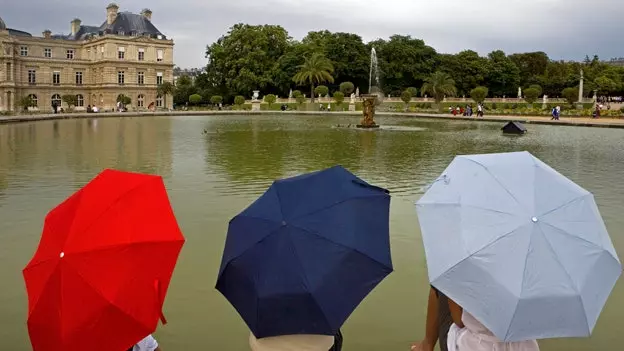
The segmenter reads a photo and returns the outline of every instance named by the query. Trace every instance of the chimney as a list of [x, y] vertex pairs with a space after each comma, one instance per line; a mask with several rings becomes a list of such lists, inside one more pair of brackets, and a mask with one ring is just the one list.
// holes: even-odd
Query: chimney
[[44, 30], [42, 34], [45, 39], [50, 39], [51, 37], [51, 31], [49, 29], [45, 29], [47, 30]]
[[147, 20], [151, 22], [152, 16], [152, 11], [149, 9], [146, 8], [141, 11], [141, 15], [145, 17]]
[[108, 25], [112, 25], [115, 20], [117, 16], [118, 10], [119, 9], [118, 5], [114, 3], [110, 3], [107, 7], [106, 9], [107, 11], [107, 23]]
[[81, 24], [81, 20], [77, 18], [75, 18], [75, 19], [71, 21], [71, 35], [73, 36], [77, 34], [80, 29]]

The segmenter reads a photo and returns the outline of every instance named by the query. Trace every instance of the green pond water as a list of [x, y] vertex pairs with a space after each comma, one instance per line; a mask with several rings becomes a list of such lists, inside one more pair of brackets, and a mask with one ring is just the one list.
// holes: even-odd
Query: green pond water
[[[395, 271], [374, 290], [350, 317], [343, 329], [346, 350], [409, 350], [409, 344], [423, 336], [428, 284], [426, 266], [414, 203], [422, 193], [422, 188], [437, 177], [456, 154], [465, 154], [527, 150], [595, 194], [600, 209], [618, 252], [624, 255], [624, 130], [528, 125], [529, 133], [522, 137], [505, 137], [500, 132], [501, 123], [479, 123], [452, 121], [379, 118], [378, 122], [384, 125], [425, 128], [420, 131], [389, 130], [369, 131], [330, 128], [336, 124], [358, 123], [358, 117], [282, 116], [235, 116], [70, 120], [0, 125], [0, 350], [30, 350], [26, 325], [27, 300], [21, 271], [36, 249], [46, 213], [106, 167], [163, 175], [180, 226], [187, 239], [172, 281], [165, 308], [169, 324], [158, 328], [156, 335], [165, 350], [247, 350], [248, 330], [235, 311], [214, 287], [229, 220], [262, 193], [274, 179], [341, 164], [367, 181], [392, 191], [391, 220], [391, 243]], [[621, 318], [624, 314], [624, 283], [620, 280], [607, 303], [591, 338], [542, 341], [542, 350], [613, 350], [621, 345]]]

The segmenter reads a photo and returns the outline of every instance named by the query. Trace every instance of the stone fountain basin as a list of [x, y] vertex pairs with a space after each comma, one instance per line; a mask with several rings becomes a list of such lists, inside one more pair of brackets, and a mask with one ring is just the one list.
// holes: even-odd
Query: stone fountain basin
[[343, 129], [351, 129], [365, 131], [387, 130], [392, 131], [399, 131], [414, 132], [423, 131], [427, 130], [427, 128], [407, 126], [391, 125], [377, 125], [376, 128], [368, 128], [364, 127], [364, 128], [360, 127], [356, 124], [348, 124], [342, 125], [338, 124], [333, 126], [332, 128]]

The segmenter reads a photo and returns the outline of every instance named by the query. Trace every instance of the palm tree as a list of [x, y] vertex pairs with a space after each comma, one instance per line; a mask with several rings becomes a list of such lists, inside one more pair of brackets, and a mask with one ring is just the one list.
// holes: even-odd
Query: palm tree
[[421, 89], [421, 95], [429, 94], [434, 98], [437, 105], [447, 96], [454, 96], [456, 93], [455, 81], [446, 73], [437, 71], [427, 78]]
[[157, 93], [157, 94], [163, 97], [164, 105], [165, 110], [167, 108], [166, 103], [167, 99], [167, 95], [171, 95], [173, 94], [175, 90], [175, 86], [170, 82], [166, 81], [159, 85], [158, 84]]
[[320, 53], [315, 53], [310, 56], [305, 58], [304, 64], [298, 66], [299, 72], [293, 77], [293, 81], [300, 85], [309, 84], [311, 85], [311, 101], [313, 104], [315, 93], [314, 94], [315, 84], [326, 82], [334, 83], [334, 79], [331, 74], [334, 70], [332, 62]]

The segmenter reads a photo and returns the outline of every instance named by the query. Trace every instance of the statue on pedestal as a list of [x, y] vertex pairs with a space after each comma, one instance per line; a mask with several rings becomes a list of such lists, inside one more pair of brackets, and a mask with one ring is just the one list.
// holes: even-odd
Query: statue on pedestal
[[355, 94], [353, 93], [351, 93], [350, 98], [350, 104], [355, 104]]
[[356, 87], [356, 92], [355, 93], [356, 97], [359, 97], [360, 95], [359, 86], [357, 89]]
[[522, 97], [522, 89], [520, 86], [518, 89], [518, 99], [521, 99]]
[[252, 100], [253, 101], [257, 101], [259, 97], [259, 92], [260, 91], [257, 90], [253, 91]]

